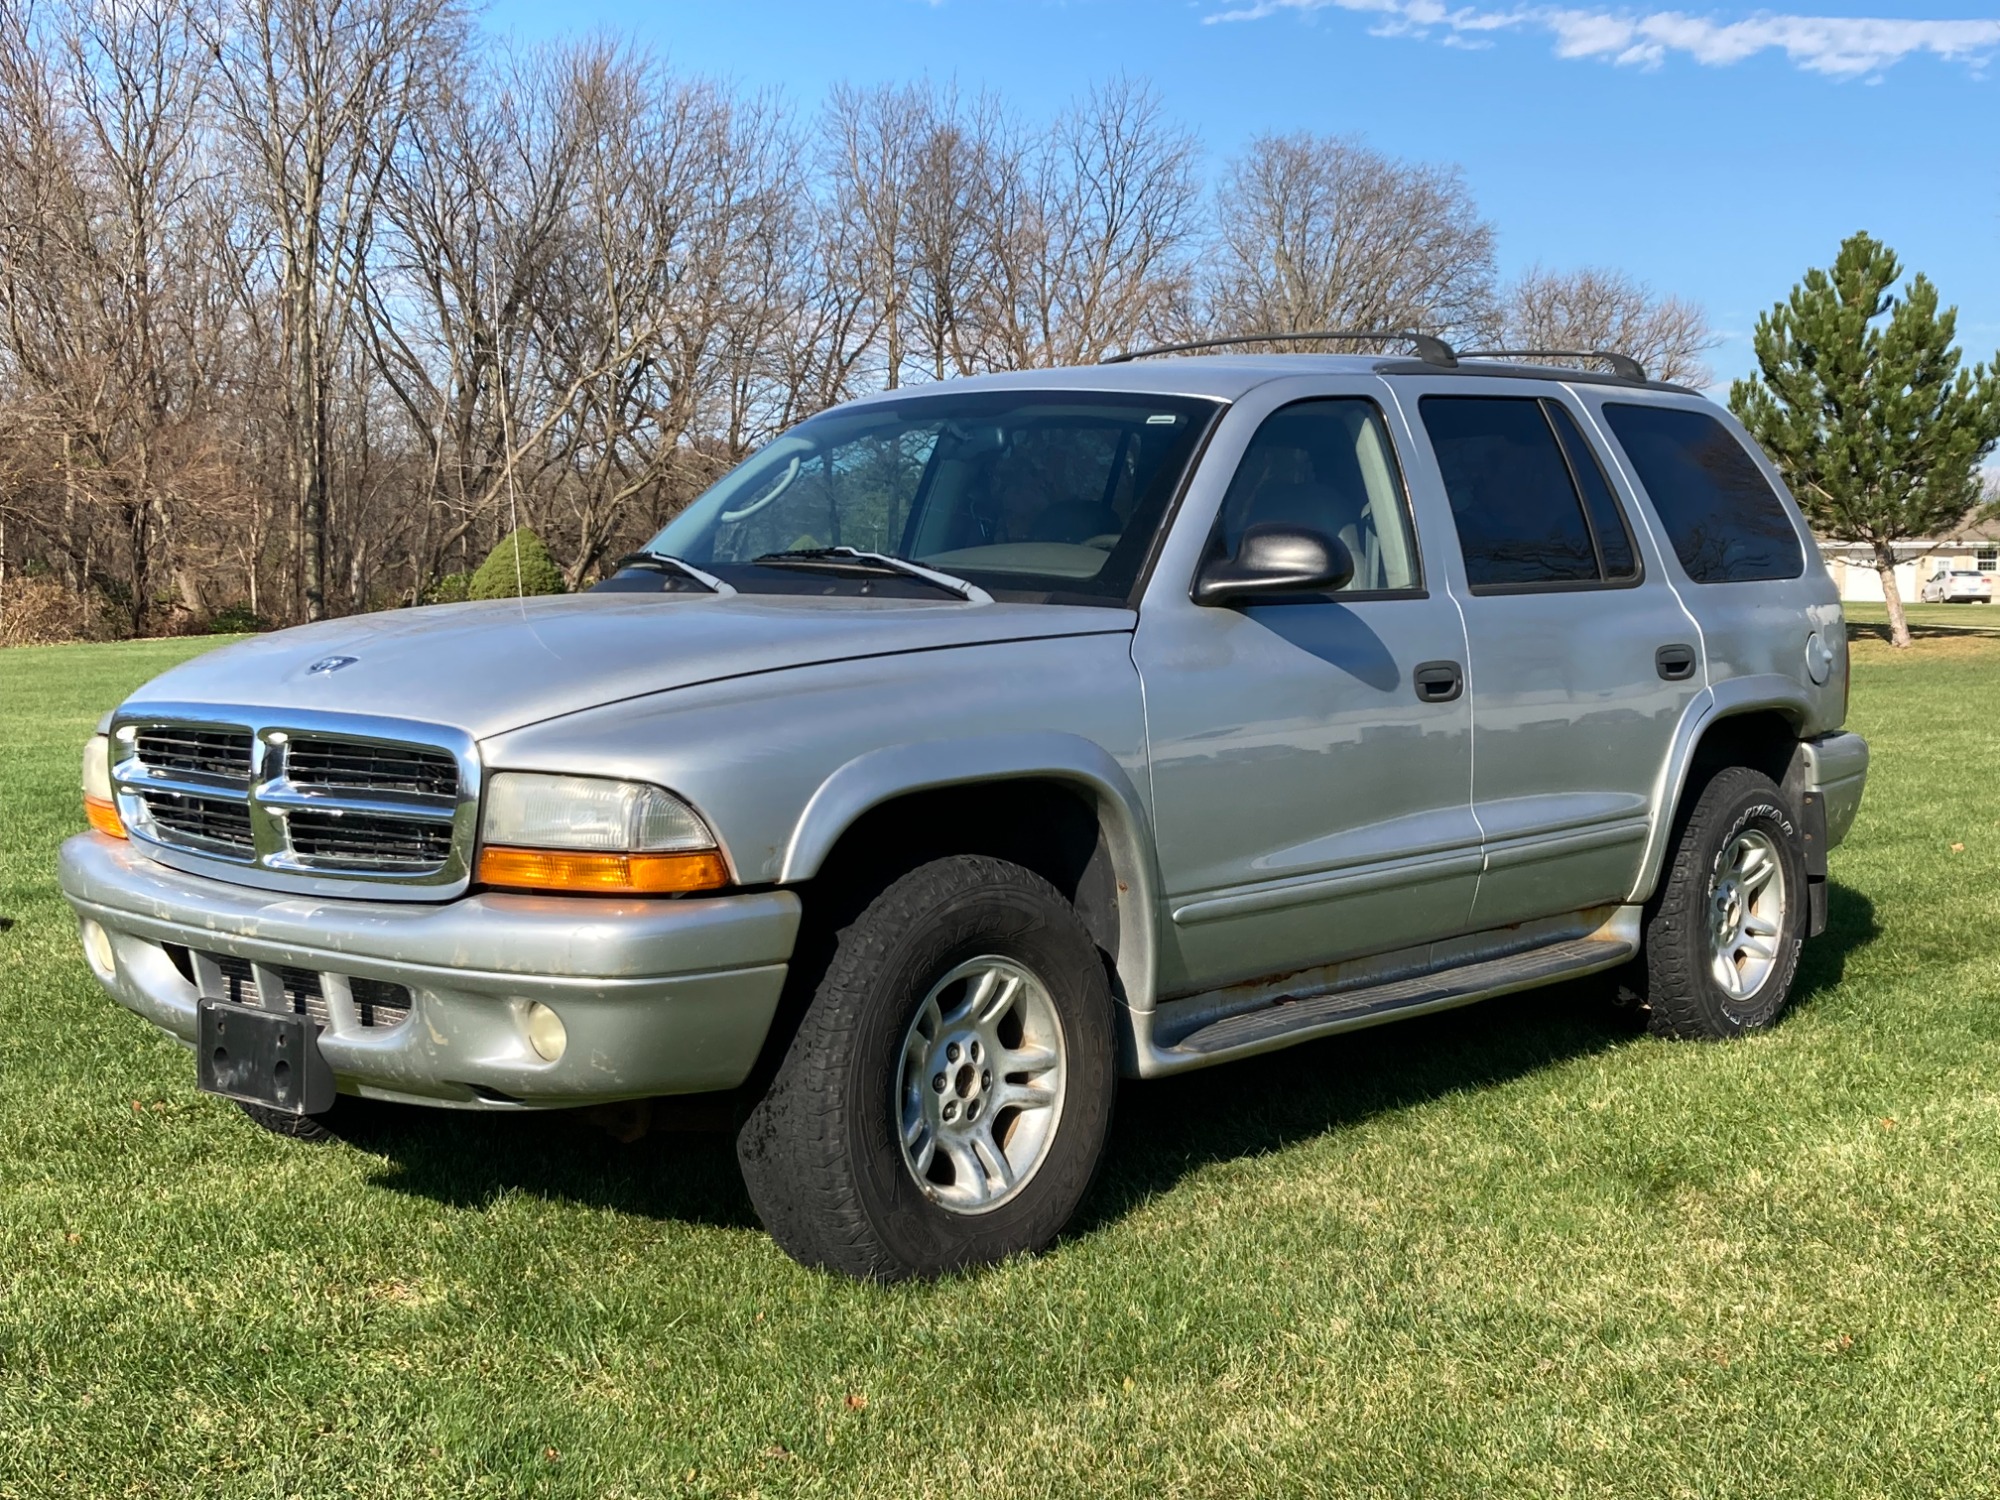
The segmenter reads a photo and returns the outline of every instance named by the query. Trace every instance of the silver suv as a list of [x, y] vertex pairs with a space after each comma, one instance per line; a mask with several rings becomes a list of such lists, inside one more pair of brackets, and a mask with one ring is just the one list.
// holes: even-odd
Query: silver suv
[[1455, 353], [1436, 340], [1388, 334], [1412, 356], [1194, 355], [963, 380], [859, 400], [804, 422], [727, 476], [591, 593], [343, 618], [245, 642], [168, 671], [109, 714], [84, 759], [89, 831], [64, 844], [60, 871], [92, 970], [117, 1000], [195, 1049], [197, 1081], [273, 1129], [312, 1138], [372, 1098], [509, 1110], [734, 1090], [748, 1193], [778, 1243], [802, 1261], [869, 1278], [927, 1275], [1046, 1246], [1076, 1210], [1102, 1154], [1119, 1076], [1153, 1078], [1577, 976], [1619, 969], [1660, 1034], [1722, 1038], [1773, 1024], [1806, 939], [1825, 925], [1826, 857], [1856, 815], [1868, 752], [1842, 725], [1848, 681], [1843, 612], [1803, 522], [1773, 469], [1723, 411], [1610, 355], [1605, 373]]

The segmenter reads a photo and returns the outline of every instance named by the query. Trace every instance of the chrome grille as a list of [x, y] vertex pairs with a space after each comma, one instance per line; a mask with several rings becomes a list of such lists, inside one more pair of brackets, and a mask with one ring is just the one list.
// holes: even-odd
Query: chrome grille
[[155, 829], [168, 840], [200, 849], [246, 856], [255, 852], [248, 805], [242, 800], [221, 796], [203, 796], [177, 792], [148, 790], [141, 794]]
[[286, 818], [291, 849], [297, 856], [315, 863], [374, 867], [440, 866], [450, 853], [454, 832], [450, 823], [354, 813], [338, 809], [291, 811]]
[[401, 792], [445, 798], [456, 797], [460, 785], [457, 759], [448, 752], [410, 745], [390, 745], [296, 736], [284, 747], [284, 776], [296, 787]]
[[247, 782], [252, 774], [253, 737], [248, 729], [213, 729], [190, 726], [159, 726], [140, 730], [135, 739], [136, 759], [150, 770], [173, 773], [189, 773]]
[[137, 718], [114, 725], [119, 754], [112, 771], [121, 807], [134, 837], [168, 849], [251, 867], [248, 882], [281, 888], [307, 879], [324, 891], [328, 880], [438, 888], [468, 878], [478, 794], [478, 761], [469, 736], [402, 721], [304, 711], [267, 717], [252, 709], [209, 711], [203, 706], [159, 705], [156, 718]]

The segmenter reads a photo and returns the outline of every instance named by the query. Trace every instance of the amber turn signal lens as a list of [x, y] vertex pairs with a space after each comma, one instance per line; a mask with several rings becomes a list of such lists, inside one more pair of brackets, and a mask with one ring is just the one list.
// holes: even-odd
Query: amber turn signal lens
[[84, 800], [85, 815], [90, 826], [97, 831], [112, 837], [125, 839], [128, 835], [114, 803], [107, 800], [86, 796]]
[[478, 864], [478, 880], [485, 885], [522, 890], [537, 890], [592, 894], [668, 894], [720, 888], [728, 883], [727, 871], [721, 856], [712, 850], [693, 853], [596, 853], [531, 849], [498, 846], [482, 849]]

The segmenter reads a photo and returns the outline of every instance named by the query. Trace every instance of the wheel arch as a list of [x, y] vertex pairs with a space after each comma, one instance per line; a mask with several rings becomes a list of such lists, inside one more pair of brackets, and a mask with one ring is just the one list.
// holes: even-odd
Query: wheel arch
[[1121, 1003], [1142, 1009], [1152, 1003], [1156, 933], [1155, 861], [1146, 809], [1127, 771], [1104, 748], [1082, 737], [1058, 732], [915, 743], [870, 751], [842, 765], [820, 785], [801, 814], [784, 853], [780, 882], [807, 886], [830, 877], [863, 881], [898, 874], [927, 859], [950, 853], [993, 853], [1035, 869], [1073, 901], [1092, 936], [1111, 959]]
[[1682, 718], [1655, 796], [1653, 822], [1630, 901], [1646, 902], [1655, 890], [1674, 825], [1687, 798], [1697, 796], [1715, 772], [1728, 765], [1748, 765], [1783, 786], [1791, 776], [1801, 737], [1812, 716], [1812, 703], [1800, 685], [1788, 678], [1759, 677], [1729, 679], [1698, 695]]

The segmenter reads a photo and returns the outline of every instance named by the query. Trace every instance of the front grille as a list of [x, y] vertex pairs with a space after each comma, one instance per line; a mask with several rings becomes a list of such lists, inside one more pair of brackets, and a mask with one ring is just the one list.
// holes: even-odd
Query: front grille
[[411, 1008], [411, 992], [402, 985], [362, 978], [350, 980], [351, 990], [363, 1027], [387, 1029], [401, 1024], [409, 1015]]
[[253, 966], [246, 960], [229, 954], [204, 954], [206, 958], [219, 970], [222, 989], [214, 998], [224, 999], [236, 1004], [250, 1006], [261, 1006], [261, 996], [256, 984]]
[[[163, 945], [176, 968], [207, 998], [259, 1009], [264, 1002], [257, 978], [259, 967], [240, 957], [222, 953], [194, 952], [178, 945]], [[347, 980], [360, 1027], [371, 1030], [386, 1030], [402, 1024], [412, 1009], [412, 995], [406, 986], [359, 977]], [[332, 1013], [326, 995], [326, 976], [312, 970], [275, 964], [264, 971], [276, 980], [284, 1010], [307, 1017], [324, 1029], [333, 1029]], [[212, 978], [202, 978], [204, 966], [212, 966]]]
[[321, 724], [296, 729], [246, 714], [248, 722], [162, 721], [129, 724], [118, 732], [129, 749], [113, 772], [122, 796], [142, 802], [146, 816], [134, 812], [134, 833], [158, 844], [213, 858], [251, 863], [276, 874], [347, 876], [355, 880], [439, 884], [463, 879], [469, 853], [458, 848], [459, 827], [471, 796], [458, 750], [430, 740], [399, 741], [345, 734]]
[[460, 785], [457, 759], [448, 752], [409, 745], [393, 745], [297, 736], [287, 744], [284, 764], [286, 778], [296, 787], [401, 792], [455, 799]]
[[329, 1024], [329, 1015], [320, 974], [311, 971], [285, 966], [274, 966], [273, 972], [279, 979], [282, 989], [284, 1008], [295, 1014], [305, 1015], [323, 1027]]
[[157, 834], [166, 842], [186, 844], [199, 849], [248, 854], [255, 850], [247, 804], [224, 796], [199, 796], [174, 792], [147, 790], [141, 794]]
[[250, 779], [252, 763], [252, 737], [248, 729], [157, 726], [140, 730], [135, 739], [135, 757], [150, 770], [171, 773], [192, 773], [242, 781]]
[[299, 810], [288, 816], [292, 852], [304, 859], [320, 863], [382, 868], [441, 866], [450, 854], [453, 836], [451, 824], [335, 811]]

